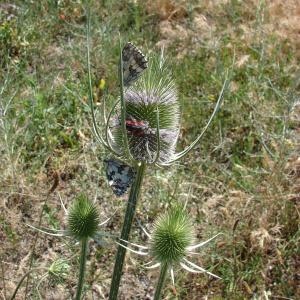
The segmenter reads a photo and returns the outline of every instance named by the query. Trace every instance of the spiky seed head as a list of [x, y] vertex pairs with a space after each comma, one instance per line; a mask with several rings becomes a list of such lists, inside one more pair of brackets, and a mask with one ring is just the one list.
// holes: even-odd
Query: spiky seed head
[[194, 231], [188, 215], [185, 209], [181, 205], [177, 205], [158, 217], [154, 223], [153, 231], [151, 237], [151, 252], [156, 261], [163, 263], [172, 264], [178, 262], [187, 255], [187, 247], [191, 246], [194, 240]]
[[51, 282], [54, 283], [63, 283], [66, 278], [67, 278], [69, 271], [70, 267], [67, 261], [63, 259], [58, 259], [51, 264], [48, 270], [48, 274]]
[[71, 206], [68, 212], [68, 228], [70, 235], [79, 240], [86, 238], [92, 237], [96, 234], [99, 221], [99, 214], [95, 205], [88, 199], [86, 195], [80, 194], [74, 201]]
[[[127, 135], [130, 152], [134, 159], [138, 161], [143, 161], [147, 163], [152, 163], [159, 150], [159, 156], [158, 163], [170, 160], [174, 154], [179, 132], [180, 114], [176, 86], [168, 69], [167, 69], [165, 61], [157, 57], [153, 57], [150, 61], [149, 67], [134, 85], [125, 90], [124, 99], [126, 106], [126, 119], [140, 126], [140, 128], [128, 128]], [[112, 131], [113, 135], [113, 146], [118, 153], [127, 153], [124, 149], [123, 134], [120, 120], [116, 122], [117, 117], [113, 120], [114, 124]], [[157, 127], [159, 127], [159, 133], [160, 143], [157, 142]]]

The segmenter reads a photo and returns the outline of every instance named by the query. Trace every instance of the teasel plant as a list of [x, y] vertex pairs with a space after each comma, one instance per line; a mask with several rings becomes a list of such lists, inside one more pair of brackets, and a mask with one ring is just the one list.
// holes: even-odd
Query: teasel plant
[[[61, 205], [65, 213], [66, 219], [66, 229], [62, 230], [53, 229], [41, 227], [37, 227], [27, 224], [31, 228], [47, 235], [55, 237], [66, 238], [70, 238], [76, 242], [79, 243], [81, 248], [79, 260], [79, 266], [78, 281], [75, 299], [80, 300], [82, 296], [84, 281], [86, 264], [88, 252], [88, 244], [91, 239], [95, 240], [98, 244], [103, 245], [103, 238], [107, 237], [110, 238], [114, 238], [113, 235], [100, 231], [100, 227], [106, 224], [111, 219], [108, 218], [100, 224], [100, 218], [98, 210], [94, 202], [91, 201], [85, 194], [81, 193], [73, 201], [67, 210], [61, 198], [60, 199]], [[65, 271], [65, 265], [60, 261], [50, 267], [47, 273], [42, 276], [42, 280], [49, 275], [54, 276]], [[31, 273], [46, 268], [41, 268], [37, 267], [32, 269], [27, 273], [23, 277], [20, 281], [15, 290], [11, 300], [15, 299], [17, 293], [24, 279]], [[40, 284], [40, 280], [37, 287], [37, 291]]]
[[160, 272], [154, 296], [154, 300], [159, 300], [161, 297], [164, 284], [168, 273], [170, 273], [172, 284], [175, 285], [174, 268], [179, 267], [191, 273], [204, 273], [214, 278], [221, 279], [220, 277], [208, 271], [194, 263], [190, 260], [192, 256], [199, 254], [197, 250], [205, 246], [220, 235], [222, 234], [219, 233], [207, 240], [199, 243], [195, 243], [195, 232], [193, 224], [190, 217], [186, 211], [186, 207], [180, 204], [175, 204], [166, 212], [158, 216], [155, 221], [150, 232], [140, 225], [149, 240], [148, 245], [145, 246], [129, 242], [122, 240], [123, 243], [118, 244], [131, 252], [144, 256], [149, 256], [151, 260], [145, 264], [145, 269], [152, 269], [159, 268]]
[[[136, 173], [129, 194], [123, 225], [120, 236], [121, 243], [128, 241], [145, 173], [147, 167], [163, 167], [172, 165], [185, 156], [196, 147], [209, 126], [220, 107], [229, 81], [226, 77], [214, 109], [206, 125], [194, 141], [183, 151], [176, 153], [176, 146], [180, 131], [180, 109], [177, 89], [171, 73], [168, 68], [163, 49], [160, 55], [151, 58], [148, 67], [134, 83], [129, 85], [124, 80], [124, 71], [126, 67], [123, 55], [121, 38], [119, 48], [119, 97], [111, 106], [110, 110], [106, 113], [106, 97], [102, 100], [100, 111], [96, 113], [94, 106], [90, 56], [90, 13], [88, 5], [87, 10], [87, 29], [86, 33], [87, 39], [87, 60], [88, 94], [94, 134], [98, 142], [115, 158], [133, 167]], [[117, 252], [110, 290], [109, 299], [116, 300], [118, 293], [126, 251], [125, 247], [119, 246]], [[139, 126], [129, 127], [130, 121]]]

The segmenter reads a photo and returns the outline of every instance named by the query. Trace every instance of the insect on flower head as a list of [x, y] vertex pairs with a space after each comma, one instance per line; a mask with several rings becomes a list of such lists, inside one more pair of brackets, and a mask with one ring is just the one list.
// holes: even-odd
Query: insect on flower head
[[180, 121], [180, 112], [176, 87], [171, 73], [167, 67], [166, 61], [163, 55], [163, 50], [160, 56], [154, 56], [150, 59], [149, 64], [144, 54], [135, 46], [131, 43], [127, 43], [121, 52], [120, 59], [120, 99], [114, 103], [107, 118], [104, 109], [105, 137], [101, 135], [96, 122], [92, 101], [90, 101], [93, 119], [93, 124], [96, 135], [101, 144], [120, 160], [128, 162], [133, 165], [141, 163], [163, 166], [171, 164], [183, 157], [193, 149], [199, 142], [211, 123], [219, 108], [222, 102], [225, 91], [228, 85], [228, 79], [225, 80], [221, 91], [213, 112], [202, 132], [198, 136], [188, 147], [179, 153], [175, 153], [177, 141], [179, 135]]
[[[112, 117], [111, 120], [117, 119], [116, 126], [110, 125], [111, 131], [111, 143], [112, 149], [116, 152], [124, 159], [138, 162], [142, 161], [148, 164], [163, 162], [171, 158], [174, 153], [179, 131], [179, 107], [175, 85], [163, 59], [158, 57], [153, 57], [148, 67], [146, 57], [135, 47], [130, 43], [125, 46], [122, 52], [123, 56], [123, 80], [125, 88], [123, 96], [125, 110], [124, 113], [124, 127], [122, 123], [122, 117]], [[118, 116], [122, 111], [122, 104], [116, 113]], [[124, 143], [124, 138], [128, 140], [128, 143]]]

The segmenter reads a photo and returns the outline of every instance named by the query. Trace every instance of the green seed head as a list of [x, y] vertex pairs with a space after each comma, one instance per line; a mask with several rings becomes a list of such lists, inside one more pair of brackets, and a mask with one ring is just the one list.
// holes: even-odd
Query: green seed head
[[69, 271], [70, 267], [67, 261], [63, 259], [59, 259], [55, 261], [54, 261], [49, 268], [48, 271], [49, 276], [52, 283], [63, 283], [64, 281], [68, 276]]
[[172, 208], [167, 212], [157, 218], [156, 222], [154, 224], [154, 229], [151, 238], [151, 250], [152, 254], [157, 261], [161, 263], [173, 264], [180, 261], [187, 253], [187, 247], [193, 243], [194, 239], [194, 233], [193, 228], [186, 210], [180, 205]]
[[80, 194], [74, 201], [71, 206], [68, 213], [68, 228], [70, 232], [70, 235], [79, 240], [81, 240], [85, 238], [92, 237], [96, 234], [98, 228], [99, 220], [99, 215], [97, 210], [95, 206], [84, 194]]

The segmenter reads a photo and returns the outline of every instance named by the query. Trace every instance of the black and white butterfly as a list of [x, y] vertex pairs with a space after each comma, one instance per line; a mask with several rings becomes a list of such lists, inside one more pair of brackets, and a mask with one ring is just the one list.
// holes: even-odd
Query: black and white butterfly
[[128, 189], [131, 185], [135, 177], [136, 173], [134, 169], [130, 166], [118, 160], [114, 159], [109, 159], [104, 161], [106, 165], [106, 176], [108, 180], [108, 182], [112, 189], [115, 195], [120, 196], [121, 196], [126, 193]]
[[147, 67], [147, 59], [146, 59], [144, 54], [135, 46], [130, 42], [128, 42], [124, 47], [122, 51], [123, 69], [123, 82], [126, 87], [130, 86], [133, 82], [137, 80], [142, 73]]

